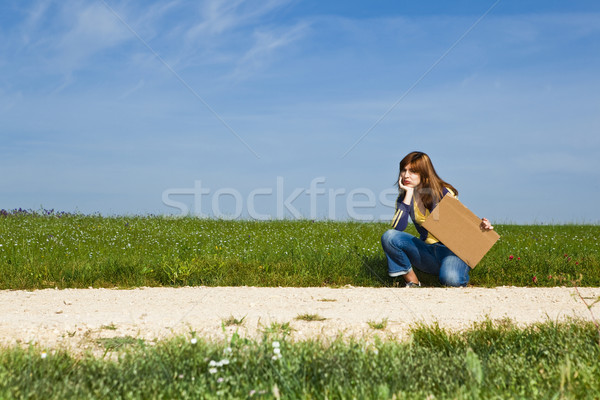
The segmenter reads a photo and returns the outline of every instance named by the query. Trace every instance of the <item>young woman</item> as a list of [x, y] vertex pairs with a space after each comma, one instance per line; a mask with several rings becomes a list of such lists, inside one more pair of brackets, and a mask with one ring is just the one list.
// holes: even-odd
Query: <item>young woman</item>
[[[383, 248], [388, 260], [388, 273], [390, 277], [403, 276], [407, 287], [420, 287], [420, 283], [412, 267], [428, 273], [438, 275], [442, 285], [449, 286], [464, 286], [468, 283], [470, 267], [426, 230], [421, 225], [439, 202], [443, 196], [447, 195], [457, 197], [459, 192], [450, 184], [441, 179], [436, 172], [428, 155], [422, 152], [410, 152], [400, 163], [400, 170], [398, 179], [399, 193], [396, 206], [396, 212], [392, 221], [392, 229], [385, 232], [381, 239]], [[419, 238], [404, 232], [408, 224], [409, 215], [417, 230]], [[490, 230], [494, 228], [487, 219], [483, 218], [481, 224], [482, 229]]]

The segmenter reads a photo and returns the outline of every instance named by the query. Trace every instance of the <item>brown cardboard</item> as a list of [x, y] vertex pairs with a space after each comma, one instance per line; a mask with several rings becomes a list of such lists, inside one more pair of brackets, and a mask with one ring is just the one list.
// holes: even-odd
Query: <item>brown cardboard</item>
[[460, 258], [470, 267], [474, 268], [500, 237], [494, 230], [483, 230], [480, 228], [481, 220], [457, 199], [447, 195], [440, 202], [423, 223], [423, 227], [426, 229]]

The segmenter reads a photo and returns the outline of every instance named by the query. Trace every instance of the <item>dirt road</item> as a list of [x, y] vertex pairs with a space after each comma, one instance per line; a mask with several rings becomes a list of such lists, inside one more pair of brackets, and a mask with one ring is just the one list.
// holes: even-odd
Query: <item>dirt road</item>
[[[519, 324], [528, 324], [549, 319], [558, 320], [568, 317], [591, 319], [591, 314], [573, 288], [518, 288], [514, 287], [482, 288], [364, 288], [360, 287], [324, 288], [187, 287], [183, 288], [141, 288], [129, 290], [107, 289], [80, 289], [21, 291], [0, 291], [0, 342], [5, 345], [20, 344], [37, 344], [43, 347], [62, 347], [82, 349], [95, 346], [99, 337], [130, 336], [151, 341], [179, 334], [189, 334], [193, 331], [197, 336], [217, 340], [229, 337], [236, 329], [241, 336], [256, 337], [273, 323], [290, 323], [291, 337], [297, 340], [320, 335], [330, 337], [340, 334], [348, 336], [366, 336], [376, 334], [404, 338], [409, 327], [420, 322], [428, 323], [438, 322], [441, 327], [452, 329], [464, 329], [479, 320], [509, 318]], [[593, 299], [600, 297], [600, 288], [579, 288], [584, 298]], [[315, 314], [326, 319], [310, 322], [296, 319], [300, 314]], [[231, 317], [243, 321], [241, 325], [223, 328], [223, 321]], [[368, 322], [380, 322], [386, 319], [388, 324], [384, 330], [373, 330]], [[600, 319], [600, 303], [591, 309]]]

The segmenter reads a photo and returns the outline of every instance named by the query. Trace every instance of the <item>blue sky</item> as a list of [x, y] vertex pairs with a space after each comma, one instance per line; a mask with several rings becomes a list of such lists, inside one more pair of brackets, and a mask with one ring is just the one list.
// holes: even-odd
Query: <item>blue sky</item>
[[[247, 218], [253, 212], [264, 217], [293, 217], [387, 219], [400, 159], [411, 150], [429, 153], [439, 174], [459, 189], [461, 200], [477, 214], [499, 223], [599, 223], [600, 166], [600, 4], [596, 1], [367, 1], [143, 1], [133, 0], [41, 1], [4, 0], [0, 5], [0, 164], [1, 181], [0, 208], [43, 208], [106, 214], [178, 214], [184, 207], [196, 214]], [[192, 194], [200, 185], [208, 193]]]

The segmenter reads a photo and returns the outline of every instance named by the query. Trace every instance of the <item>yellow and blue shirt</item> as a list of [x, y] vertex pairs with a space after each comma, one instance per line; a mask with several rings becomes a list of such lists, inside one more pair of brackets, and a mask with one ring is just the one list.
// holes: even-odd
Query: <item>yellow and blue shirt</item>
[[[396, 211], [392, 220], [392, 227], [397, 230], [404, 231], [408, 224], [409, 215], [418, 232], [421, 240], [422, 240], [429, 244], [437, 243], [439, 240], [429, 233], [422, 225], [425, 220], [430, 214], [437, 204], [434, 204], [431, 209], [426, 209], [424, 214], [415, 205], [414, 196], [410, 205], [403, 203], [405, 192], [402, 191], [396, 201]], [[443, 192], [443, 196], [448, 195], [455, 197], [454, 193], [450, 190], [444, 187]]]

